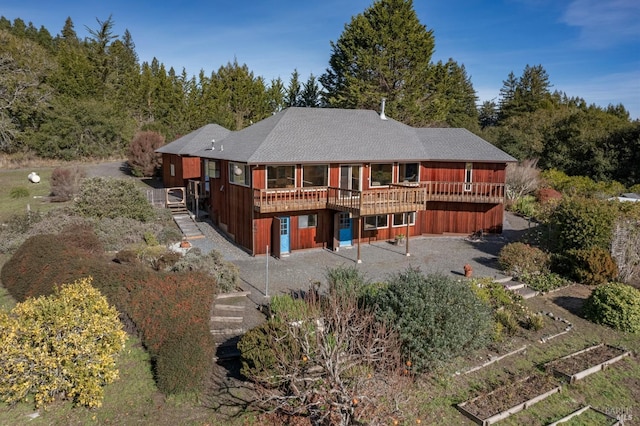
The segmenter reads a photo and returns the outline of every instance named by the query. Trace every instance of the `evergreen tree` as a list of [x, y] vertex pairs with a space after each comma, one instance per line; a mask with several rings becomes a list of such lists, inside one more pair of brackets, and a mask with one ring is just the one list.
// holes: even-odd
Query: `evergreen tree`
[[307, 82], [303, 84], [303, 88], [300, 96], [301, 100], [301, 106], [310, 107], [321, 107], [321, 91], [315, 76], [312, 73], [307, 81]]
[[293, 70], [288, 86], [286, 90], [285, 101], [285, 107], [292, 107], [301, 106], [301, 85], [299, 81], [299, 74], [296, 68]]
[[285, 106], [285, 88], [282, 80], [279, 76], [277, 79], [272, 79], [271, 83], [267, 90], [267, 95], [271, 113], [276, 113], [282, 110]]
[[407, 124], [421, 126], [433, 122], [433, 112], [427, 110], [433, 84], [430, 62], [434, 47], [433, 32], [419, 22], [411, 0], [377, 0], [361, 14], [354, 16], [336, 42], [331, 42], [332, 53], [329, 62], [330, 66], [319, 80], [326, 90], [325, 101], [331, 107], [372, 109], [377, 110], [383, 97], [387, 99], [388, 115]]

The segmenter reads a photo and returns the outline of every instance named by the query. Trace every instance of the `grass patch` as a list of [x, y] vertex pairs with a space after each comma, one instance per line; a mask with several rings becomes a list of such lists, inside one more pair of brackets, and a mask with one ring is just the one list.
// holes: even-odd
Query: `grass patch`
[[[3, 183], [0, 187], [0, 223], [6, 222], [11, 216], [17, 213], [26, 212], [28, 207], [33, 211], [39, 211], [44, 212], [61, 205], [57, 203], [50, 203], [48, 197], [50, 190], [50, 182], [51, 174], [54, 168], [49, 168], [20, 169], [14, 170], [3, 170], [0, 174], [0, 179]], [[36, 184], [29, 182], [27, 177], [31, 171], [35, 171], [41, 178], [41, 182]], [[16, 197], [16, 188], [22, 188], [27, 190], [27, 196]]]

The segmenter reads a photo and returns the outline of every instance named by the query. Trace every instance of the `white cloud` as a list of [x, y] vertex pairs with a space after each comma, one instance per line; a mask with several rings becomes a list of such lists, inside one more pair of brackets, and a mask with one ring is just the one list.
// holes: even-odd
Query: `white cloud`
[[580, 28], [582, 42], [596, 48], [603, 48], [640, 37], [640, 2], [636, 0], [573, 0], [567, 8], [562, 18], [563, 23]]

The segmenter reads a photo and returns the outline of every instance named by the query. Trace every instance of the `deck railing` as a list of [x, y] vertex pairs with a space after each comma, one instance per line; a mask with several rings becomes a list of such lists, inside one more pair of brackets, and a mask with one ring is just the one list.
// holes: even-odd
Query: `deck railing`
[[426, 203], [430, 201], [464, 202], [477, 203], [489, 203], [496, 204], [504, 202], [504, 184], [490, 183], [473, 183], [428, 181], [419, 183], [403, 184], [393, 184], [385, 188], [363, 191], [329, 187], [292, 188], [280, 189], [254, 189], [254, 208], [260, 213], [270, 213], [288, 211], [321, 209], [328, 208], [363, 216], [417, 211], [426, 209]]
[[327, 202], [327, 187], [307, 187], [303, 188], [262, 189], [254, 189], [254, 208], [261, 213], [267, 213], [287, 211], [306, 210], [322, 209], [326, 208]]

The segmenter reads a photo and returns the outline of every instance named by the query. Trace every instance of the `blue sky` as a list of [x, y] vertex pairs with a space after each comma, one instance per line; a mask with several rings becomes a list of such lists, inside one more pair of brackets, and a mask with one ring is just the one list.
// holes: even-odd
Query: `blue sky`
[[[452, 59], [464, 65], [481, 101], [496, 99], [503, 82], [512, 70], [518, 78], [526, 65], [542, 65], [549, 75], [553, 90], [560, 90], [601, 106], [622, 103], [636, 120], [640, 118], [640, 1], [636, 0], [414, 0], [414, 7], [421, 22], [434, 31], [436, 47], [433, 61]], [[43, 25], [54, 35], [60, 32], [67, 17], [71, 17], [80, 38], [88, 35], [85, 27], [98, 28], [96, 18], [103, 21], [113, 14], [115, 34], [122, 35], [127, 28], [132, 35], [140, 61], [150, 61], [153, 57], [180, 73], [184, 67], [191, 76], [203, 69], [207, 75], [235, 59], [268, 82], [279, 76], [287, 84], [293, 70], [297, 68], [304, 82], [312, 72], [316, 77], [325, 72], [331, 52], [330, 41], [337, 40], [352, 17], [372, 5], [373, 0], [261, 0], [211, 1], [193, 0], [188, 2], [68, 0], [1, 0], [0, 14], [11, 20], [18, 17], [39, 27]]]

